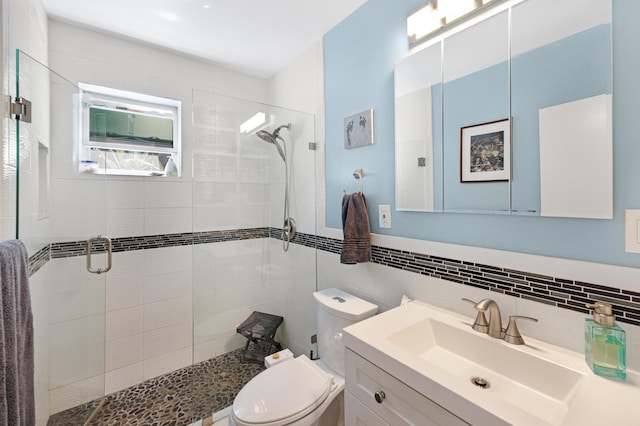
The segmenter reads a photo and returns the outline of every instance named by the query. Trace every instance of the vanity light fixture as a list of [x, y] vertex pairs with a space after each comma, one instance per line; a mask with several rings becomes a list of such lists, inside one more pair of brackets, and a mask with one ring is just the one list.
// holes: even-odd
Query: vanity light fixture
[[428, 36], [441, 29], [468, 16], [479, 9], [493, 3], [497, 3], [503, 0], [431, 0], [407, 18], [407, 31], [410, 48], [426, 40]]

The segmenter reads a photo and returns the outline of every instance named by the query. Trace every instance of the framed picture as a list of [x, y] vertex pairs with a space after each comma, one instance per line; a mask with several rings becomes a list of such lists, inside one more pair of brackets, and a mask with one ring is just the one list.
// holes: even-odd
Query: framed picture
[[373, 130], [373, 109], [369, 109], [353, 115], [349, 116], [344, 119], [344, 149], [350, 149], [370, 145], [374, 143]]
[[460, 178], [461, 182], [509, 181], [511, 174], [511, 123], [509, 119], [494, 121], [461, 128], [461, 138]]

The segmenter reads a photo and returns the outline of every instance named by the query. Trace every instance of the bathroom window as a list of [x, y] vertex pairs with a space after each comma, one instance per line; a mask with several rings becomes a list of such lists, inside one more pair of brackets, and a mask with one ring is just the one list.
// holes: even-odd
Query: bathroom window
[[81, 127], [79, 173], [148, 176], [181, 176], [181, 134], [180, 129], [181, 105], [180, 101], [81, 83]]

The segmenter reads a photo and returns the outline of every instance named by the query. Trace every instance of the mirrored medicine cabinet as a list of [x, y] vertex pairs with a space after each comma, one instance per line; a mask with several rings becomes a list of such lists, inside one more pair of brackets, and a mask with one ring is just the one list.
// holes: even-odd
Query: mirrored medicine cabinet
[[396, 209], [408, 211], [480, 213], [609, 219], [613, 217], [612, 98], [612, 43], [611, 0], [526, 0], [497, 11], [489, 11], [489, 16], [459, 30], [448, 32], [416, 49], [396, 64], [395, 73], [395, 97]]

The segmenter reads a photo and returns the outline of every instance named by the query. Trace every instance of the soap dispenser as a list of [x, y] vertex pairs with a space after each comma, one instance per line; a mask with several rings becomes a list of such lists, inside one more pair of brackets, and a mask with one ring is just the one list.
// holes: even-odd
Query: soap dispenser
[[603, 302], [596, 302], [593, 304], [586, 304], [587, 307], [593, 309], [593, 319], [589, 318], [585, 319], [585, 360], [593, 372], [601, 376], [622, 380], [626, 380], [626, 333], [615, 321], [611, 304]]

